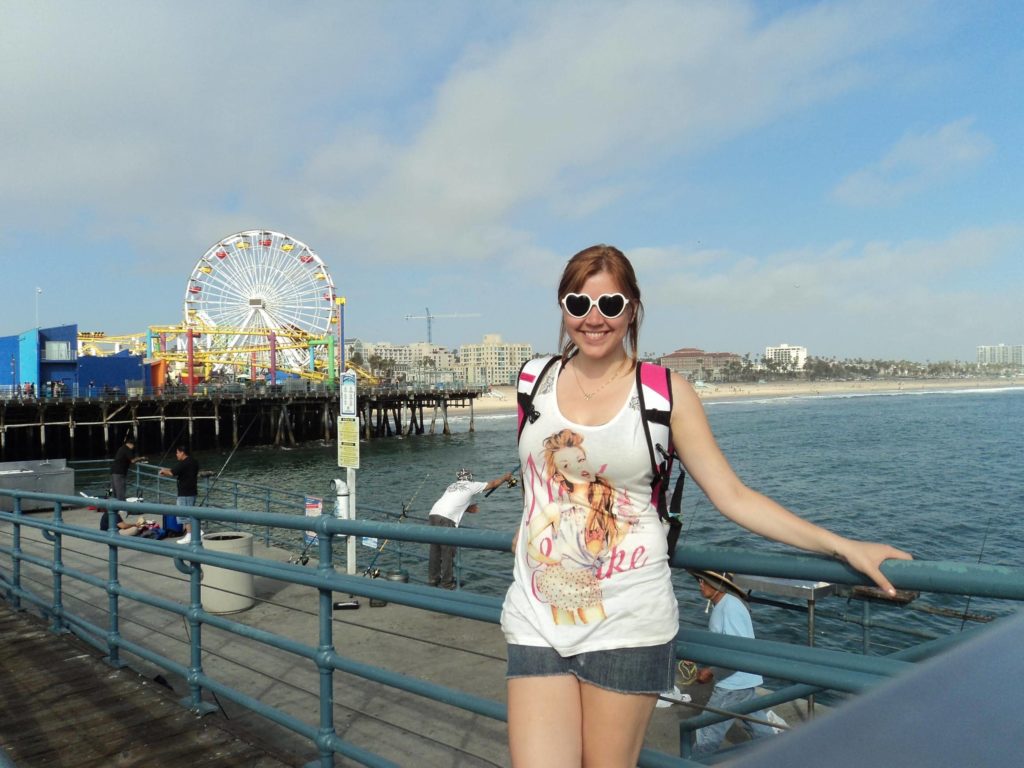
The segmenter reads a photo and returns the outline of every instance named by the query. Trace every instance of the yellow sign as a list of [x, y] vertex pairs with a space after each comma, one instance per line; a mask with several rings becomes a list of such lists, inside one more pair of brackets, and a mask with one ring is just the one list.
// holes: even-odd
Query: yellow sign
[[338, 466], [355, 469], [359, 469], [359, 431], [358, 416], [339, 416], [337, 422], [338, 446]]

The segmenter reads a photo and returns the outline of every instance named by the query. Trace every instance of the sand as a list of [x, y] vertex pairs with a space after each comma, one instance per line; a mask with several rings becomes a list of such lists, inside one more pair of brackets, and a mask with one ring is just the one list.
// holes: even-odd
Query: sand
[[[696, 390], [703, 401], [710, 402], [735, 399], [754, 400], [767, 398], [877, 394], [907, 391], [927, 391], [1020, 388], [1024, 388], [1024, 378], [979, 378], [961, 379], [883, 379], [859, 381], [831, 381], [827, 382], [785, 381], [759, 383], [711, 384], [700, 387]], [[516, 412], [515, 388], [510, 386], [492, 387], [494, 395], [475, 398], [474, 413]], [[469, 411], [452, 408], [450, 412]]]

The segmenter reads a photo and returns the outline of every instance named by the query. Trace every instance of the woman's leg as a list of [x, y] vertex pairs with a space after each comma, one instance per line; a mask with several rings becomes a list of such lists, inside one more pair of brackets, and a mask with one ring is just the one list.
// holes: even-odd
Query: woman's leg
[[582, 710], [583, 759], [581, 764], [586, 768], [635, 768], [649, 722], [657, 700], [657, 694], [626, 694], [608, 690], [586, 683], [580, 683]]
[[574, 675], [545, 676], [512, 678], [508, 682], [508, 719], [510, 754], [514, 768], [559, 768], [582, 765], [581, 726], [581, 685]]

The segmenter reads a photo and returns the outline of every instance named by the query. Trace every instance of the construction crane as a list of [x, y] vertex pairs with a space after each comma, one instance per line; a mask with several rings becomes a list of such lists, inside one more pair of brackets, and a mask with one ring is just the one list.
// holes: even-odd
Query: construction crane
[[428, 343], [432, 345], [432, 321], [437, 318], [461, 318], [480, 317], [479, 313], [464, 313], [442, 314], [431, 314], [429, 308], [426, 308], [425, 315], [406, 315], [404, 320], [427, 320], [427, 326]]

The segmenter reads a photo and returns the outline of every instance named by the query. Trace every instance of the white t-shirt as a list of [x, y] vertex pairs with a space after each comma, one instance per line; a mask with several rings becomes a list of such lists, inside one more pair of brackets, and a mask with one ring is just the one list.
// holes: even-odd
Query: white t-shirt
[[524, 474], [525, 506], [515, 555], [514, 580], [505, 599], [501, 623], [508, 643], [551, 647], [564, 656], [591, 651], [658, 645], [672, 640], [678, 630], [678, 605], [672, 589], [665, 528], [651, 502], [651, 465], [635, 387], [616, 416], [602, 426], [575, 425], [560, 413], [554, 385], [561, 363], [557, 363], [539, 385], [533, 402], [539, 418], [525, 425], [518, 446]]
[[472, 498], [486, 488], [486, 483], [474, 481], [459, 480], [448, 486], [444, 493], [435, 503], [430, 511], [430, 515], [436, 515], [450, 519], [458, 526], [466, 510], [472, 503]]

